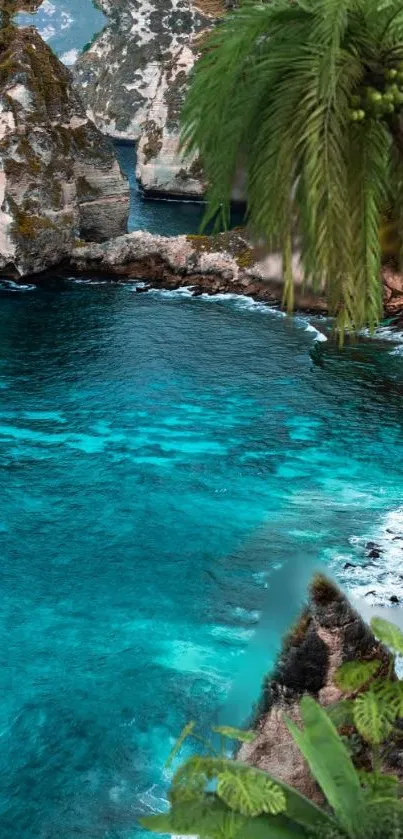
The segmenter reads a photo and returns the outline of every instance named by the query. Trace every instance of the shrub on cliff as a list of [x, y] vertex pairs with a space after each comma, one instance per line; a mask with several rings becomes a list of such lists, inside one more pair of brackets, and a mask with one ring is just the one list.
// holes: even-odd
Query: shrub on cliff
[[[300, 702], [302, 730], [291, 719], [286, 720], [288, 728], [326, 800], [326, 806], [321, 808], [282, 781], [252, 767], [226, 758], [224, 739], [247, 741], [255, 737], [255, 733], [224, 727], [214, 729], [221, 736], [221, 751], [207, 743], [207, 754], [191, 756], [175, 773], [169, 795], [171, 808], [168, 813], [144, 818], [141, 822], [153, 832], [197, 836], [201, 839], [301, 839], [401, 839], [403, 835], [403, 787], [399, 778], [384, 771], [384, 761], [397, 738], [402, 737], [400, 725], [403, 714], [403, 682], [395, 677], [395, 658], [391, 654], [387, 675], [380, 677], [384, 662], [376, 660], [345, 663], [337, 672], [336, 679], [346, 698], [326, 712], [312, 697], [306, 696]], [[374, 634], [396, 654], [403, 655], [403, 634], [392, 624], [378, 618], [371, 621]], [[365, 748], [365, 770], [354, 761], [354, 737], [360, 739]], [[193, 735], [194, 724], [190, 723], [183, 731], [170, 757], [170, 763], [188, 736]]]
[[336, 315], [340, 333], [368, 325], [374, 327], [382, 314], [380, 221], [392, 208], [400, 238], [403, 230], [403, 136], [401, 130], [403, 99], [403, 0], [273, 0], [254, 4], [247, 1], [220, 23], [205, 41], [201, 58], [197, 62], [183, 111], [182, 145], [191, 153], [199, 153], [209, 182], [207, 221], [217, 216], [221, 224], [229, 221], [231, 191], [237, 169], [241, 166], [246, 171], [249, 224], [253, 230], [283, 254], [285, 297], [290, 309], [293, 304], [292, 243], [299, 243], [305, 279], [311, 286], [326, 290], [330, 311]]

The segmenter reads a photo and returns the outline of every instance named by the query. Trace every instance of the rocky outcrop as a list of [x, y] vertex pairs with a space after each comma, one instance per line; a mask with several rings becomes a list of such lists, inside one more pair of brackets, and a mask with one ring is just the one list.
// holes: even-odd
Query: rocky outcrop
[[[302, 616], [287, 638], [275, 671], [264, 686], [256, 721], [254, 725], [258, 735], [253, 742], [242, 746], [238, 754], [239, 759], [266, 771], [283, 780], [313, 800], [321, 801], [322, 796], [311, 775], [284, 722], [284, 714], [300, 723], [299, 702], [302, 696], [307, 693], [313, 695], [322, 706], [326, 707], [342, 698], [342, 693], [334, 682], [334, 674], [338, 667], [346, 661], [379, 659], [382, 665], [379, 675], [386, 674], [389, 666], [389, 653], [374, 637], [369, 628], [338, 588], [322, 576], [318, 576], [312, 584], [309, 603]], [[401, 754], [394, 750], [388, 752], [388, 768], [400, 771]], [[362, 753], [358, 750], [357, 759], [365, 761], [365, 745], [362, 743]]]
[[205, 185], [199, 160], [183, 161], [178, 148], [178, 121], [189, 72], [194, 63], [200, 38], [223, 11], [224, 3], [219, 0], [115, 0], [98, 0], [100, 6], [110, 18], [110, 24], [86, 53], [79, 58], [75, 68], [76, 81], [89, 113], [99, 128], [113, 137], [138, 141], [137, 175], [146, 192], [197, 197], [204, 193]]
[[129, 197], [128, 185], [115, 158], [111, 144], [88, 118], [77, 94], [73, 89], [70, 71], [58, 60], [33, 28], [18, 30], [12, 26], [0, 30], [0, 271], [14, 277], [40, 271], [57, 263], [68, 255], [77, 237], [101, 240], [124, 232], [127, 228]]
[[[235, 231], [214, 236], [188, 236], [164, 237], [141, 231], [137, 231], [102, 244], [81, 244], [73, 251], [68, 268], [79, 274], [104, 274], [126, 280], [148, 280], [153, 287], [175, 288], [192, 285], [195, 294], [237, 293], [252, 295], [255, 299], [274, 304], [281, 304], [283, 292], [281, 277], [281, 257], [274, 254], [259, 261], [259, 255], [241, 234]], [[305, 292], [297, 281], [295, 300], [297, 308], [321, 312], [326, 310], [326, 300], [311, 293]]]

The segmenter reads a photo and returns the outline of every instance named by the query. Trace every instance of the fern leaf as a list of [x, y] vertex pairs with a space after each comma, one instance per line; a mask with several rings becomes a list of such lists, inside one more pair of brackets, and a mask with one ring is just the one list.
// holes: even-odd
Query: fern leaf
[[228, 726], [215, 726], [212, 730], [217, 733], [231, 740], [236, 740], [242, 742], [249, 743], [253, 742], [256, 738], [256, 732], [252, 731], [248, 731]]
[[384, 702], [379, 697], [374, 691], [369, 691], [358, 696], [354, 703], [354, 722], [358, 731], [365, 740], [374, 745], [379, 745], [386, 740], [392, 729], [392, 724], [396, 716], [396, 712], [391, 706]]
[[403, 655], [403, 634], [399, 628], [394, 624], [382, 618], [374, 617], [371, 621], [371, 628], [375, 636], [390, 649], [394, 652]]
[[226, 771], [218, 775], [217, 784], [217, 794], [227, 806], [245, 816], [256, 816], [262, 813], [268, 813], [276, 815], [286, 810], [286, 798], [282, 789], [267, 776], [255, 774], [251, 769], [233, 772], [230, 766]]
[[169, 768], [185, 741], [188, 737], [193, 731], [196, 723], [192, 721], [186, 724], [178, 738], [167, 759], [166, 764], [166, 768]]
[[301, 751], [319, 785], [342, 826], [350, 836], [355, 836], [365, 808], [363, 791], [360, 785], [359, 778], [346, 748], [326, 713], [311, 697], [306, 696], [300, 701], [301, 715], [304, 726], [303, 732], [290, 720], [285, 720], [294, 740]]
[[372, 660], [374, 661], [352, 661], [344, 663], [337, 671], [334, 678], [336, 685], [342, 690], [346, 692], [353, 693], [361, 689], [376, 673], [380, 667], [380, 661]]

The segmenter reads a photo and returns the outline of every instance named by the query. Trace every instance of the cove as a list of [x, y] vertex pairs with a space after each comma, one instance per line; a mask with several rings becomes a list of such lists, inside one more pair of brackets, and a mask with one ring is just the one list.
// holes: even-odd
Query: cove
[[[122, 839], [141, 835], [135, 819], [147, 810], [162, 808], [169, 780], [163, 763], [183, 723], [195, 718], [205, 731], [218, 720], [236, 724], [247, 720], [263, 674], [271, 666], [282, 632], [301, 604], [306, 584], [315, 567], [334, 571], [348, 585], [352, 580], [343, 568], [347, 558], [364, 565], [363, 543], [378, 532], [402, 501], [402, 361], [393, 344], [386, 341], [359, 342], [341, 353], [329, 343], [317, 347], [307, 319], [292, 321], [246, 299], [191, 299], [187, 291], [136, 293], [135, 285], [63, 281], [56, 277], [53, 286], [17, 293], [2, 291], [0, 311], [0, 460], [3, 484], [0, 517], [2, 596], [0, 615], [2, 701], [0, 710], [1, 838], [95, 836]], [[372, 568], [363, 568], [363, 583], [374, 589]], [[387, 573], [388, 552], [380, 559]]]

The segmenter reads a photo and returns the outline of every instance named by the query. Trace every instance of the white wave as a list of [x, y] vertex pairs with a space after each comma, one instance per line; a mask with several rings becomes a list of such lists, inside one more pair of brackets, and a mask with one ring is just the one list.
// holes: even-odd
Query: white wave
[[151, 288], [145, 293], [152, 295], [156, 295], [161, 296], [165, 298], [186, 297], [192, 297], [194, 292], [194, 286], [184, 286], [177, 289], [167, 290], [169, 289], [161, 289]]
[[106, 280], [86, 278], [67, 277], [67, 279], [74, 284], [78, 284], [94, 286], [110, 284], [110, 281]]
[[[390, 600], [395, 597], [403, 606], [403, 505], [385, 515], [381, 524], [364, 539], [354, 536], [349, 539], [353, 551], [347, 555], [334, 556], [332, 564], [335, 571], [351, 595], [369, 606], [391, 607], [397, 603]], [[371, 556], [371, 551], [375, 551], [375, 555]]]
[[26, 292], [36, 290], [37, 286], [33, 284], [18, 283], [11, 280], [5, 279], [7, 280], [0, 280], [0, 291], [22, 292]]
[[133, 292], [137, 290], [139, 287], [140, 289], [147, 288], [150, 284], [144, 281], [135, 281], [127, 284], [125, 284], [125, 288], [129, 291]]
[[305, 331], [310, 332], [315, 334], [315, 342], [326, 342], [328, 339], [326, 335], [318, 329], [312, 324], [308, 323], [305, 329]]

